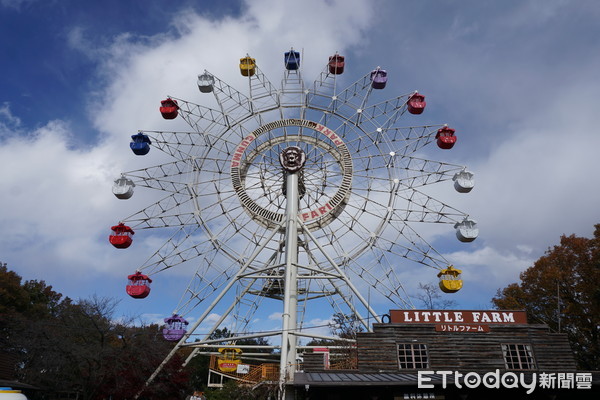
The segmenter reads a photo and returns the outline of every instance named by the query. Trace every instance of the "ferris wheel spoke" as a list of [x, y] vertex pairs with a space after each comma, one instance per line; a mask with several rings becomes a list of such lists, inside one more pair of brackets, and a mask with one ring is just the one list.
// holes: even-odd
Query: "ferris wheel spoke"
[[123, 219], [123, 222], [130, 223], [135, 223], [133, 226], [140, 229], [157, 228], [163, 228], [175, 226], [194, 225], [195, 212], [191, 211], [187, 211], [185, 205], [191, 201], [190, 196], [185, 197], [176, 192], [167, 196], [127, 218]]
[[193, 278], [189, 285], [184, 291], [176, 309], [176, 314], [184, 316], [189, 314], [209, 298], [217, 291], [222, 288], [224, 283], [234, 275], [234, 273], [225, 273], [228, 271], [223, 271], [223, 276], [217, 281], [208, 283], [206, 279], [201, 279], [205, 286], [197, 287], [198, 284]]
[[162, 191], [179, 193], [185, 190], [191, 173], [189, 164], [182, 161], [176, 161], [168, 163], [162, 164], [152, 167], [122, 173], [122, 176], [131, 178], [137, 186], [147, 187], [153, 189], [157, 189]]
[[[374, 253], [372, 257], [368, 257], [360, 263], [352, 262], [348, 263], [348, 267], [356, 278], [362, 280], [370, 287], [390, 301], [402, 308], [409, 306], [413, 306], [404, 298], [408, 298], [402, 286], [395, 273], [394, 269], [384, 263], [385, 258], [384, 254], [376, 255], [377, 247], [372, 247], [368, 252]], [[382, 270], [382, 266], [390, 267]]]
[[407, 156], [417, 151], [435, 140], [436, 131], [445, 125], [432, 125], [430, 126], [410, 127], [389, 129], [384, 131], [384, 135], [392, 147], [392, 149], [398, 156]]
[[208, 146], [206, 139], [201, 133], [195, 132], [175, 132], [153, 131], [141, 131], [152, 138], [152, 146], [177, 159], [182, 160], [186, 160], [193, 157], [199, 157], [206, 153]]
[[458, 172], [463, 171], [466, 167], [457, 165], [428, 160], [410, 157], [404, 157], [395, 167], [401, 170], [398, 174], [401, 183], [405, 186], [414, 188], [452, 179]]
[[[246, 96], [215, 76], [215, 80], [213, 93], [219, 105], [226, 122], [226, 125], [230, 127], [237, 124], [238, 122], [255, 115], [252, 111], [250, 99]], [[242, 140], [243, 136], [239, 139]]]
[[262, 72], [258, 66], [255, 67], [256, 73], [251, 77], [249, 90], [250, 94], [251, 106], [253, 113], [258, 114], [279, 107], [280, 101], [278, 91]]
[[192, 238], [196, 238], [196, 233], [200, 228], [197, 226], [184, 226], [173, 230], [171, 235], [164, 242], [142, 265], [138, 270], [145, 271], [149, 271], [149, 273], [155, 273], [166, 270], [202, 255], [203, 251], [199, 250], [201, 246], [206, 240], [199, 242], [197, 240], [193, 246], [183, 249], [185, 243]]
[[173, 97], [178, 102], [180, 114], [182, 117], [195, 132], [200, 133], [205, 133], [209, 132], [216, 136], [228, 129], [229, 127], [224, 115], [222, 112], [196, 104], [189, 102], [185, 100]]
[[405, 190], [399, 190], [397, 196], [405, 200], [409, 207], [402, 209], [397, 209], [395, 212], [399, 219], [409, 222], [424, 222], [445, 223], [454, 224], [465, 219], [468, 215], [436, 199], [413, 188]]
[[[330, 104], [328, 111], [338, 113], [348, 116], [341, 111], [345, 109], [352, 115], [355, 114], [356, 109], [359, 109], [361, 104], [363, 104], [365, 96], [365, 90], [367, 93], [370, 91], [371, 85], [370, 73], [367, 74], [336, 95], [336, 99]], [[359, 102], [356, 102], [357, 98]]]
[[407, 101], [412, 94], [407, 94], [375, 104], [368, 106], [362, 105], [362, 107], [357, 110], [355, 124], [361, 126], [365, 131], [380, 132], [390, 127], [393, 127], [397, 120], [403, 115], [407, 108]]
[[394, 255], [399, 256], [435, 269], [440, 270], [448, 266], [449, 262], [430, 244], [411, 227], [410, 224], [403, 220], [392, 218], [389, 224], [395, 228], [385, 232], [378, 240], [379, 246], [382, 250]]
[[400, 117], [402, 117], [407, 110], [407, 102], [414, 92], [412, 92], [374, 105], [366, 109], [362, 114], [369, 116], [371, 119], [380, 122], [376, 128], [380, 128], [382, 131], [387, 129], [393, 127]]

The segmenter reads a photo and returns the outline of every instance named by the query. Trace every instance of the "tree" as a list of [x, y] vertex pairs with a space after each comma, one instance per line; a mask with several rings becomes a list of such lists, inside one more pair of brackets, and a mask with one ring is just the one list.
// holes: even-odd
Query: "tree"
[[439, 286], [431, 283], [424, 284], [419, 282], [419, 288], [420, 292], [413, 296], [415, 298], [421, 302], [425, 308], [430, 310], [437, 309], [450, 309], [456, 307], [456, 301], [447, 299], [442, 299], [440, 292]]
[[[116, 321], [114, 314], [118, 300], [93, 296], [89, 299], [74, 302], [54, 291], [42, 281], [27, 281], [21, 284], [21, 277], [0, 264], [0, 348], [17, 358], [16, 376], [21, 381], [43, 388], [45, 393], [60, 392], [75, 392], [81, 400], [112, 399], [130, 399], [143, 387], [146, 380], [171, 349], [173, 344], [164, 340], [157, 325], [143, 326], [133, 326], [132, 321]], [[188, 392], [186, 371], [179, 371], [183, 360], [176, 355], [165, 367], [161, 375], [144, 393], [147, 398], [180, 399]]]
[[520, 274], [520, 283], [513, 283], [500, 290], [492, 301], [497, 309], [523, 309], [527, 311], [529, 318], [546, 324], [553, 330], [567, 333], [575, 354], [579, 369], [596, 370], [600, 369], [600, 223], [595, 228], [594, 237], [590, 239], [573, 235], [569, 236], [561, 235], [560, 244], [548, 249], [545, 254], [529, 268]]

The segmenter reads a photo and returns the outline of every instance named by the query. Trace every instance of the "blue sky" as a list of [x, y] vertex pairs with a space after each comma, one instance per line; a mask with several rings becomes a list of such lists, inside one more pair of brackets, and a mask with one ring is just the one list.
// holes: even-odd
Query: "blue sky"
[[[112, 248], [106, 239], [110, 225], [147, 205], [140, 200], [118, 201], [110, 189], [119, 172], [149, 166], [147, 161], [132, 158], [128, 148], [129, 136], [141, 129], [171, 129], [155, 109], [166, 94], [199, 102], [194, 78], [206, 68], [242, 92], [245, 86], [237, 70], [237, 60], [248, 53], [257, 58], [264, 73], [275, 83], [282, 77], [281, 57], [291, 47], [304, 50], [303, 77], [309, 82], [316, 78], [327, 56], [337, 51], [348, 57], [347, 78], [358, 78], [380, 64], [391, 76], [386, 92], [391, 97], [417, 89], [427, 95], [427, 122], [448, 123], [458, 130], [459, 142], [451, 152], [440, 155], [437, 159], [467, 166], [476, 173], [477, 187], [467, 196], [436, 188], [435, 196], [471, 215], [479, 222], [480, 238], [468, 245], [457, 242], [449, 225], [445, 233], [430, 233], [434, 246], [465, 273], [465, 288], [451, 298], [464, 308], [487, 308], [497, 289], [511, 283], [565, 233], [591, 236], [594, 224], [600, 222], [598, 178], [600, 163], [596, 148], [600, 87], [599, 4], [592, 0], [461, 1], [307, 0], [301, 2], [270, 0], [242, 1], [182, 1], [170, 4], [157, 1], [79, 1], [0, 0], [0, 71], [0, 184], [2, 188], [0, 259], [26, 279], [41, 279], [69, 297], [113, 296], [121, 299], [119, 312], [152, 320], [168, 315], [178, 301], [190, 271], [175, 271], [156, 282], [151, 297], [141, 303], [124, 294], [125, 277], [149, 256], [151, 242], [125, 254]], [[416, 293], [416, 282], [434, 282], [430, 270], [407, 264], [412, 280], [406, 284], [409, 291]], [[315, 315], [315, 321], [326, 321], [328, 315]]]

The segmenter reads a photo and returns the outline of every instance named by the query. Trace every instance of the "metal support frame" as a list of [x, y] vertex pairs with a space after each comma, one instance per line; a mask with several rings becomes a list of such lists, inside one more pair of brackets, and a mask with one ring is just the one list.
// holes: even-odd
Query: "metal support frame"
[[297, 323], [298, 289], [298, 217], [297, 219], [298, 210], [299, 190], [298, 185], [299, 181], [297, 172], [292, 173], [287, 173], [286, 184], [287, 193], [286, 208], [286, 232], [285, 255], [286, 262], [285, 269], [284, 304], [282, 319], [282, 333], [281, 350], [280, 373], [280, 385], [284, 392], [286, 399], [293, 399], [293, 392], [288, 385], [293, 382], [294, 374], [296, 367], [296, 354], [297, 338], [296, 333]]

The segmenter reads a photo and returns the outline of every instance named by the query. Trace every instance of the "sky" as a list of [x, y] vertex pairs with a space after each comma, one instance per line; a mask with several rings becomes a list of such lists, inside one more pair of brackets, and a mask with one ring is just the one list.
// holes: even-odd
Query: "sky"
[[[202, 103], [196, 85], [196, 75], [207, 69], [242, 92], [246, 88], [237, 68], [239, 58], [251, 53], [271, 82], [279, 82], [283, 73], [282, 54], [292, 47], [303, 50], [303, 77], [309, 83], [317, 77], [327, 56], [337, 52], [346, 56], [346, 74], [358, 78], [378, 65], [386, 69], [390, 77], [386, 92], [391, 97], [417, 89], [427, 95], [427, 122], [448, 123], [457, 130], [458, 142], [453, 150], [439, 155], [438, 160], [464, 165], [475, 173], [476, 187], [467, 195], [436, 188], [436, 197], [474, 217], [481, 232], [476, 242], [459, 244], [450, 225], [445, 235], [433, 237], [435, 248], [464, 273], [465, 289], [445, 299], [455, 300], [457, 309], [488, 309], [497, 290], [513, 282], [565, 234], [591, 237], [595, 223], [600, 223], [598, 170], [600, 163], [595, 144], [600, 106], [600, 4], [594, 0], [515, 0], [493, 1], [467, 0], [327, 0], [181, 1], [169, 4], [159, 1], [0, 0], [0, 158], [2, 165], [0, 172], [0, 261], [26, 279], [42, 280], [69, 298], [113, 297], [119, 300], [118, 313], [152, 323], [170, 315], [189, 278], [190, 270], [171, 271], [156, 282], [150, 297], [142, 301], [129, 298], [124, 291], [127, 276], [149, 256], [150, 244], [124, 252], [111, 247], [107, 240], [110, 226], [147, 205], [135, 197], [125, 202], [111, 194], [112, 182], [121, 172], [149, 166], [150, 161], [133, 157], [128, 147], [130, 135], [141, 129], [171, 129], [156, 110], [160, 101], [169, 95]], [[435, 276], [417, 264], [406, 263], [407, 273], [414, 276], [406, 290], [417, 295], [417, 282], [435, 282]], [[320, 314], [310, 323], [326, 324], [330, 316]], [[278, 311], [272, 310], [270, 323], [276, 327]], [[386, 312], [386, 304], [379, 304], [377, 309]]]

